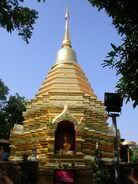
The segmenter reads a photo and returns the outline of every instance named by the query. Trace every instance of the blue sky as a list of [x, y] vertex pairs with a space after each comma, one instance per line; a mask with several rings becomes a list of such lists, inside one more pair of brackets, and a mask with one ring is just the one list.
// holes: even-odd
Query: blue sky
[[[57, 52], [60, 48], [64, 33], [64, 27], [65, 23], [64, 18], [66, 6], [68, 2], [65, 0], [48, 0], [44, 3], [37, 3], [37, 1], [31, 0], [29, 2], [25, 1], [26, 5], [37, 10], [39, 13], [39, 18], [36, 23], [33, 34], [29, 44], [27, 44], [17, 35], [17, 31], [11, 34], [0, 28], [0, 77], [10, 89], [10, 93], [14, 95], [17, 91], [22, 96], [24, 96], [28, 99], [33, 98], [51, 67], [55, 61]], [[111, 48], [110, 44], [111, 42], [117, 45], [121, 43], [121, 40], [117, 33], [116, 29], [112, 26], [110, 18], [103, 12], [98, 12], [96, 8], [92, 7], [87, 0], [70, 0], [69, 7], [70, 5], [70, 32], [73, 49], [76, 50], [78, 61], [86, 75], [95, 93], [102, 102], [104, 98], [104, 92], [114, 92], [116, 83], [118, 78], [115, 74], [115, 71], [104, 68], [101, 65], [106, 56], [107, 53]], [[138, 142], [137, 124], [138, 118], [138, 108], [134, 109], [133, 110], [132, 103], [126, 104], [124, 103], [120, 117], [116, 120], [121, 133], [121, 137], [127, 140], [133, 140]], [[112, 123], [109, 118], [109, 123]]]

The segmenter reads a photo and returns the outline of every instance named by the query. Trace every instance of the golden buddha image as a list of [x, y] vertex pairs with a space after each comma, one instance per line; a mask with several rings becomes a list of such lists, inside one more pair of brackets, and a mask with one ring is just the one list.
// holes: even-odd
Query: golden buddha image
[[60, 149], [60, 154], [72, 154], [75, 152], [71, 151], [71, 143], [69, 143], [68, 139], [65, 135], [64, 140], [64, 142], [62, 147], [64, 148]]

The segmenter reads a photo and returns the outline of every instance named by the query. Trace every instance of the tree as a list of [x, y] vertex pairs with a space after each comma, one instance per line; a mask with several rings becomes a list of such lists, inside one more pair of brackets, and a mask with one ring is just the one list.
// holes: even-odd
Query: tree
[[10, 130], [13, 128], [14, 124], [22, 124], [22, 123], [24, 119], [22, 115], [22, 112], [26, 110], [26, 102], [24, 97], [18, 96], [20, 95], [16, 93], [14, 96], [8, 96], [8, 91], [9, 91], [8, 87], [4, 84], [2, 80], [0, 80], [0, 139], [5, 138], [3, 139], [8, 139], [10, 134]]
[[134, 146], [136, 147], [131, 148], [132, 153], [131, 160], [132, 163], [138, 163], [138, 146]]
[[6, 96], [7, 96], [9, 90], [7, 86], [5, 85], [1, 79], [0, 80], [0, 107], [2, 105], [1, 102], [5, 100], [6, 100]]
[[132, 0], [134, 1], [128, 0], [129, 1], [123, 0], [88, 0], [92, 5], [97, 7], [99, 11], [103, 9], [105, 10], [108, 15], [112, 17], [112, 22], [122, 39], [122, 44], [118, 46], [111, 44], [112, 49], [107, 55], [107, 57], [103, 64], [104, 67], [107, 66], [110, 68], [115, 68], [116, 72], [117, 73], [115, 74], [120, 76], [119, 82], [118, 80], [116, 87], [118, 92], [125, 98], [127, 102], [131, 99], [133, 101], [133, 105], [135, 108], [138, 104], [138, 22], [138, 13], [137, 15], [138, 9], [138, 5], [137, 0]]
[[100, 148], [96, 148], [94, 155], [95, 157], [95, 184], [107, 184], [111, 183], [110, 184], [112, 183], [110, 175], [108, 169], [106, 168], [102, 159], [102, 155], [99, 149]]
[[[38, 12], [32, 9], [27, 8], [29, 7], [24, 7], [20, 5], [25, 1], [23, 0], [1, 0], [0, 3], [0, 27], [4, 28], [5, 29], [9, 32], [11, 33], [12, 31], [16, 30], [18, 31], [18, 35], [22, 36], [22, 37], [28, 44], [28, 41], [31, 37], [33, 29], [33, 25], [38, 17]], [[38, 0], [39, 3], [41, 0]], [[43, 0], [44, 1], [46, 0]]]

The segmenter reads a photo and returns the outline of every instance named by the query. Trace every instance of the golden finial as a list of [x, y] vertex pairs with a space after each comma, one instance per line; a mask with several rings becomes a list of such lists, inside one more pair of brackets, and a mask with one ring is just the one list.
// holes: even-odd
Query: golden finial
[[69, 14], [69, 10], [70, 9], [66, 8], [65, 21], [66, 21], [65, 24], [65, 31], [64, 38], [62, 43], [62, 47], [69, 46], [67, 47], [72, 47], [71, 44], [69, 32], [69, 22], [70, 18]]

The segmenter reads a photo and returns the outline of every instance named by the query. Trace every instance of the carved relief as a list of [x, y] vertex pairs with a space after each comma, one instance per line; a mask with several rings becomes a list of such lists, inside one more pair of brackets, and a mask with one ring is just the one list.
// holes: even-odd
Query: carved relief
[[69, 112], [68, 107], [69, 106], [65, 105], [63, 110], [61, 114], [54, 118], [52, 124], [53, 122], [53, 128], [56, 129], [58, 123], [62, 121], [68, 121], [73, 123], [75, 127], [77, 127], [79, 123], [77, 119]]

